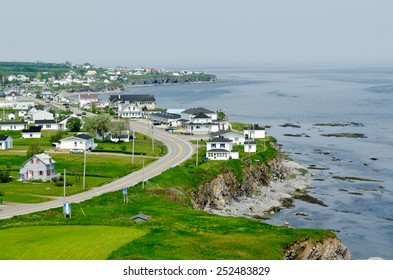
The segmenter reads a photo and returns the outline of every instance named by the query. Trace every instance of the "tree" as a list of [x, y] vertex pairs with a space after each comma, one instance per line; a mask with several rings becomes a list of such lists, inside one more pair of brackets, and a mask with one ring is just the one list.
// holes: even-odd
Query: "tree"
[[37, 142], [33, 142], [33, 144], [32, 142], [28, 148], [27, 153], [26, 153], [29, 158], [37, 154], [43, 153], [45, 151], [43, 150], [42, 150], [39, 143]]
[[100, 137], [104, 138], [105, 134], [110, 130], [111, 126], [111, 120], [110, 115], [106, 114], [99, 114], [101, 115], [96, 115], [90, 118], [86, 118], [85, 121], [85, 129], [90, 132], [96, 133]]
[[[5, 172], [4, 170], [0, 170], [0, 182], [2, 183], [6, 183], [10, 181], [11, 181], [10, 173], [11, 167], [11, 163], [7, 163], [7, 166]], [[1, 192], [0, 195], [1, 197]]]
[[76, 117], [72, 117], [67, 120], [66, 127], [69, 131], [74, 132], [79, 132], [81, 128], [82, 124], [82, 120]]
[[110, 130], [111, 133], [113, 138], [120, 138], [122, 131], [125, 131], [127, 128], [127, 122], [119, 121], [113, 121], [111, 125]]

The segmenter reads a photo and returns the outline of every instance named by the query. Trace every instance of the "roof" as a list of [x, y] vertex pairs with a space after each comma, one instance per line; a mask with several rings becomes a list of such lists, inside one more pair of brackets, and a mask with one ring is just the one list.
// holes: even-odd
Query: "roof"
[[225, 138], [221, 136], [214, 138], [213, 139], [208, 141], [208, 143], [217, 143], [228, 142], [232, 142], [232, 140]]
[[112, 102], [119, 102], [117, 101], [125, 102], [123, 101], [135, 102], [139, 101], [142, 102], [149, 101], [154, 102], [156, 101], [154, 96], [149, 94], [144, 94], [146, 95], [112, 95], [109, 97], [109, 101]]
[[265, 127], [253, 126], [255, 127], [244, 127], [244, 131], [249, 130], [251, 131], [256, 130], [265, 130]]
[[142, 222], [150, 220], [152, 218], [149, 216], [141, 213], [136, 215], [132, 217], [131, 216], [131, 220], [137, 221], [138, 222]]
[[205, 118], [203, 119], [207, 118], [211, 118], [205, 114], [201, 112], [199, 113], [192, 118], [198, 119]]
[[13, 139], [12, 138], [12, 137], [5, 135], [1, 135], [0, 137], [0, 141], [4, 141], [8, 139], [9, 138]]
[[31, 126], [27, 129], [23, 129], [22, 132], [23, 133], [38, 132], [40, 132], [42, 128], [41, 126]]
[[80, 99], [98, 99], [98, 95], [96, 94], [80, 94]]
[[181, 117], [181, 116], [177, 114], [167, 113], [162, 112], [159, 112], [155, 113], [150, 114], [153, 116], [165, 118], [170, 119], [180, 119]]
[[224, 152], [229, 153], [230, 151], [229, 150], [221, 149], [209, 149], [211, 150], [207, 150], [207, 152], [222, 152], [220, 153]]
[[36, 119], [35, 124], [54, 124], [57, 122], [54, 120], [37, 120]]
[[211, 136], [214, 137], [220, 136], [228, 134], [236, 135], [240, 137], [241, 136], [243, 136], [243, 134], [240, 134], [232, 131], [224, 130], [218, 130], [220, 131], [210, 133]]
[[35, 156], [32, 156], [37, 158], [45, 164], [48, 165], [52, 163], [56, 163], [55, 162], [52, 158], [52, 157], [44, 153], [40, 153], [42, 154], [33, 155]]
[[95, 138], [86, 134], [78, 134], [73, 137], [75, 137], [80, 138], [86, 140], [92, 139]]
[[248, 145], [252, 144], [256, 145], [257, 143], [254, 141], [246, 141], [245, 140], [244, 145]]
[[20, 124], [27, 125], [27, 123], [25, 122], [1, 122], [0, 120], [0, 125], [8, 125], [6, 124], [15, 125]]
[[190, 108], [183, 111], [182, 113], [191, 114], [193, 115], [201, 113], [210, 113], [208, 114], [214, 113], [214, 112], [202, 107], [199, 107], [195, 108]]

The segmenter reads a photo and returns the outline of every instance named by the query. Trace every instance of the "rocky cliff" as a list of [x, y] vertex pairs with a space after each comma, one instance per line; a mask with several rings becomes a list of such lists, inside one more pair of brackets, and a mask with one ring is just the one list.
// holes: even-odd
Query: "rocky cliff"
[[351, 256], [350, 252], [346, 246], [342, 242], [336, 238], [328, 237], [319, 242], [314, 242], [310, 240], [299, 241], [293, 244], [285, 250], [285, 259], [290, 260], [349, 260]]

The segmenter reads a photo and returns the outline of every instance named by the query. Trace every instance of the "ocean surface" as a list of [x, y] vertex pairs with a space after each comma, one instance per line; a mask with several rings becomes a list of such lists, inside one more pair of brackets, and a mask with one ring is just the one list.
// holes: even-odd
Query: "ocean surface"
[[[351, 251], [353, 259], [367, 259], [371, 257], [378, 257], [393, 260], [393, 68], [364, 68], [360, 69], [209, 69], [205, 72], [216, 74], [220, 81], [213, 83], [136, 87], [127, 89], [126, 94], [154, 94], [158, 107], [181, 109], [202, 106], [213, 110], [220, 109], [226, 112], [231, 121], [239, 121], [267, 126], [267, 134], [276, 137], [282, 148], [292, 159], [304, 165], [308, 170], [307, 176], [312, 180], [307, 193], [321, 202], [311, 203], [295, 199], [295, 208], [283, 209], [265, 222], [280, 225], [286, 220], [292, 227], [315, 228], [325, 228], [334, 231], [337, 235]], [[336, 137], [337, 133], [349, 133], [344, 137]], [[307, 216], [294, 215], [299, 212], [304, 212]]]

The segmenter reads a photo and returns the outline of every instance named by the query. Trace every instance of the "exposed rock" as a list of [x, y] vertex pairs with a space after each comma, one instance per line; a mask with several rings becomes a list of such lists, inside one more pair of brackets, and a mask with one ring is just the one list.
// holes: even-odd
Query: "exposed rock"
[[302, 241], [295, 242], [295, 243], [285, 250], [285, 259], [288, 260], [349, 260], [351, 256], [350, 252], [346, 246], [342, 242], [336, 238], [328, 237], [321, 241], [315, 242], [309, 239]]

